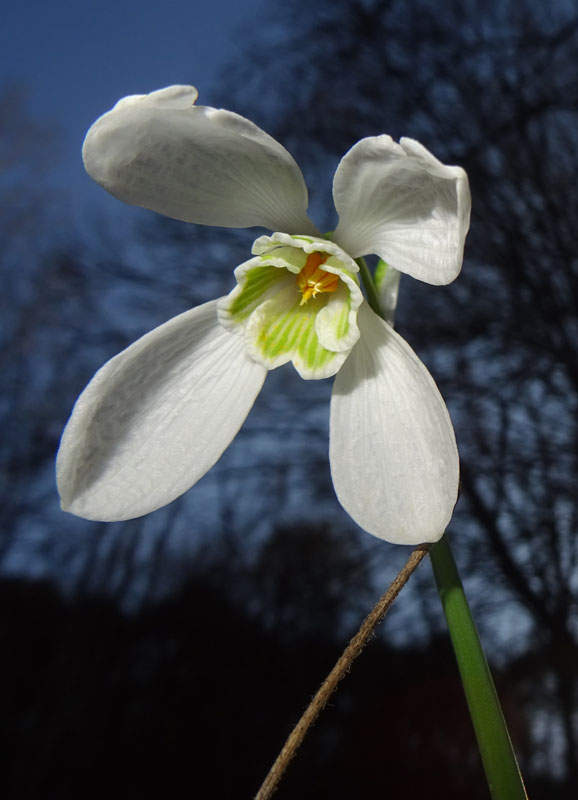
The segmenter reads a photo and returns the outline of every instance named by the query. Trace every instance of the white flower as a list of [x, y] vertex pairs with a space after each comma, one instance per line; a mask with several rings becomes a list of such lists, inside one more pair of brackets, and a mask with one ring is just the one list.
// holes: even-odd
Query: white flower
[[234, 271], [238, 284], [228, 296], [192, 309], [147, 334], [102, 367], [79, 398], [63, 435], [57, 462], [58, 483], [64, 509], [92, 520], [121, 520], [143, 515], [167, 504], [190, 488], [215, 464], [241, 427], [261, 388], [268, 370], [290, 360], [305, 379], [336, 376], [331, 400], [330, 459], [333, 482], [339, 500], [351, 517], [368, 532], [391, 542], [413, 544], [441, 538], [457, 500], [459, 463], [452, 425], [443, 400], [431, 376], [405, 341], [370, 309], [359, 288], [357, 258], [374, 252], [394, 268], [434, 285], [451, 282], [460, 271], [471, 205], [465, 171], [443, 165], [422, 146], [409, 138], [396, 143], [386, 135], [362, 139], [340, 160], [332, 189], [339, 222], [331, 240], [321, 236], [307, 216], [307, 192], [301, 171], [287, 150], [247, 119], [227, 111], [195, 106], [196, 89], [178, 86], [124, 99], [93, 124], [86, 137], [83, 154], [88, 173], [117, 198], [184, 221], [219, 226], [268, 228], [276, 233], [256, 239], [252, 258]]

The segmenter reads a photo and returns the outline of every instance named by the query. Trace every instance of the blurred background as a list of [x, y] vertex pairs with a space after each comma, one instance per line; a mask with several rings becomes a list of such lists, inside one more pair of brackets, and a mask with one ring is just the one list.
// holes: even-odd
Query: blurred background
[[[236, 441], [214, 469], [178, 502], [143, 519], [115, 524], [89, 523], [60, 512], [53, 473], [59, 437], [78, 394], [101, 364], [146, 331], [198, 303], [230, 291], [233, 267], [244, 261], [258, 232], [192, 227], [120, 204], [84, 176], [79, 153], [85, 129], [121, 97], [180, 82], [198, 86], [201, 104], [225, 107], [247, 116], [281, 141], [299, 161], [308, 182], [313, 218], [323, 231], [335, 226], [330, 183], [340, 158], [360, 137], [382, 133], [417, 138], [445, 163], [461, 164], [470, 176], [474, 210], [462, 276], [449, 287], [431, 287], [403, 277], [396, 326], [430, 368], [451, 410], [462, 458], [462, 494], [449, 532], [494, 674], [531, 798], [572, 798], [578, 783], [577, 641], [578, 171], [578, 6], [574, 0], [386, 0], [199, 1], [29, 2], [0, 11], [0, 88], [1, 440], [0, 643], [2, 652], [1, 787], [4, 798], [99, 798], [112, 789], [129, 797], [251, 798], [302, 710], [369, 608], [405, 561], [410, 551], [375, 540], [354, 525], [334, 498], [328, 467], [328, 409], [331, 381], [303, 382], [290, 366], [274, 372]], [[307, 740], [278, 793], [279, 798], [488, 797], [429, 565], [424, 562]]]

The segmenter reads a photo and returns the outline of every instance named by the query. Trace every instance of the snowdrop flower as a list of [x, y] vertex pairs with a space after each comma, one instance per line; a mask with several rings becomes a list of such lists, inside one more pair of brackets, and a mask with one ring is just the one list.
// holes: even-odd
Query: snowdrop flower
[[234, 113], [195, 105], [197, 90], [176, 85], [147, 95], [126, 97], [91, 126], [82, 152], [88, 174], [117, 198], [186, 222], [233, 227], [261, 226], [274, 233], [256, 239], [250, 259], [235, 269], [236, 286], [227, 297], [213, 300], [180, 315], [144, 336], [102, 367], [79, 398], [62, 438], [57, 461], [58, 483], [64, 509], [85, 518], [106, 521], [134, 518], [164, 506], [189, 489], [214, 465], [240, 429], [270, 369], [290, 361], [305, 380], [335, 377], [330, 410], [330, 459], [333, 484], [342, 506], [367, 532], [391, 542], [411, 544], [439, 540], [447, 526], [457, 498], [459, 462], [453, 429], [443, 400], [430, 374], [403, 338], [371, 310], [360, 291], [357, 258], [374, 253], [397, 270], [432, 284], [446, 284], [460, 272], [471, 207], [467, 179], [462, 168], [444, 166], [416, 141], [404, 139], [398, 144], [385, 135], [362, 139], [343, 157], [334, 176], [333, 195], [340, 221], [331, 237], [323, 237], [307, 217], [307, 191], [301, 171], [287, 150], [253, 123]]

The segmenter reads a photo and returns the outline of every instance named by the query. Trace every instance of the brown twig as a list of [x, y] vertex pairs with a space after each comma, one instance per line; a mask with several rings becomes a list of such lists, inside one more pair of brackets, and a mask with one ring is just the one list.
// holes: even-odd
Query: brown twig
[[255, 797], [255, 800], [269, 800], [276, 790], [280, 781], [290, 762], [295, 755], [307, 732], [327, 703], [340, 681], [349, 670], [355, 660], [360, 654], [375, 629], [385, 616], [398, 595], [429, 550], [431, 546], [423, 544], [414, 549], [405, 565], [365, 619], [356, 635], [352, 639], [319, 689], [288, 738]]

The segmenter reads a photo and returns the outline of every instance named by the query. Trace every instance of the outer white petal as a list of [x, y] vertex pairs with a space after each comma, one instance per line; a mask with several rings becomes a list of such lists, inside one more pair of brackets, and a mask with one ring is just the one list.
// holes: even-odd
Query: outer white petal
[[266, 370], [246, 357], [242, 338], [225, 331], [217, 321], [215, 300], [176, 317], [143, 337], [102, 367], [79, 398], [63, 435], [57, 461], [57, 479], [64, 509], [85, 518], [107, 521], [133, 518], [150, 512], [170, 502], [188, 489], [212, 467], [235, 436], [252, 406], [265, 378]]
[[242, 116], [227, 111], [194, 105], [198, 92], [192, 87], [174, 86], [145, 95], [126, 97], [93, 124], [86, 136], [83, 148], [85, 166], [90, 176], [113, 195], [128, 203], [148, 208], [173, 218], [195, 223], [239, 228], [257, 226], [294, 233], [317, 233], [307, 216], [307, 191], [301, 171], [292, 157], [278, 142]]
[[374, 252], [395, 269], [432, 284], [446, 284], [455, 279], [461, 269], [465, 237], [469, 227], [471, 201], [466, 173], [460, 167], [443, 165], [417, 141], [402, 138], [399, 145], [388, 136], [384, 135], [361, 140], [344, 156], [335, 174], [333, 191], [335, 204], [340, 217], [333, 239], [355, 258]]
[[364, 303], [358, 317], [361, 337], [336, 378], [331, 401], [330, 458], [333, 483], [340, 502], [353, 519], [369, 533], [393, 543], [410, 544], [436, 541], [442, 536], [449, 522], [457, 499], [459, 476], [459, 461], [453, 429], [446, 406], [429, 372], [404, 340]]

